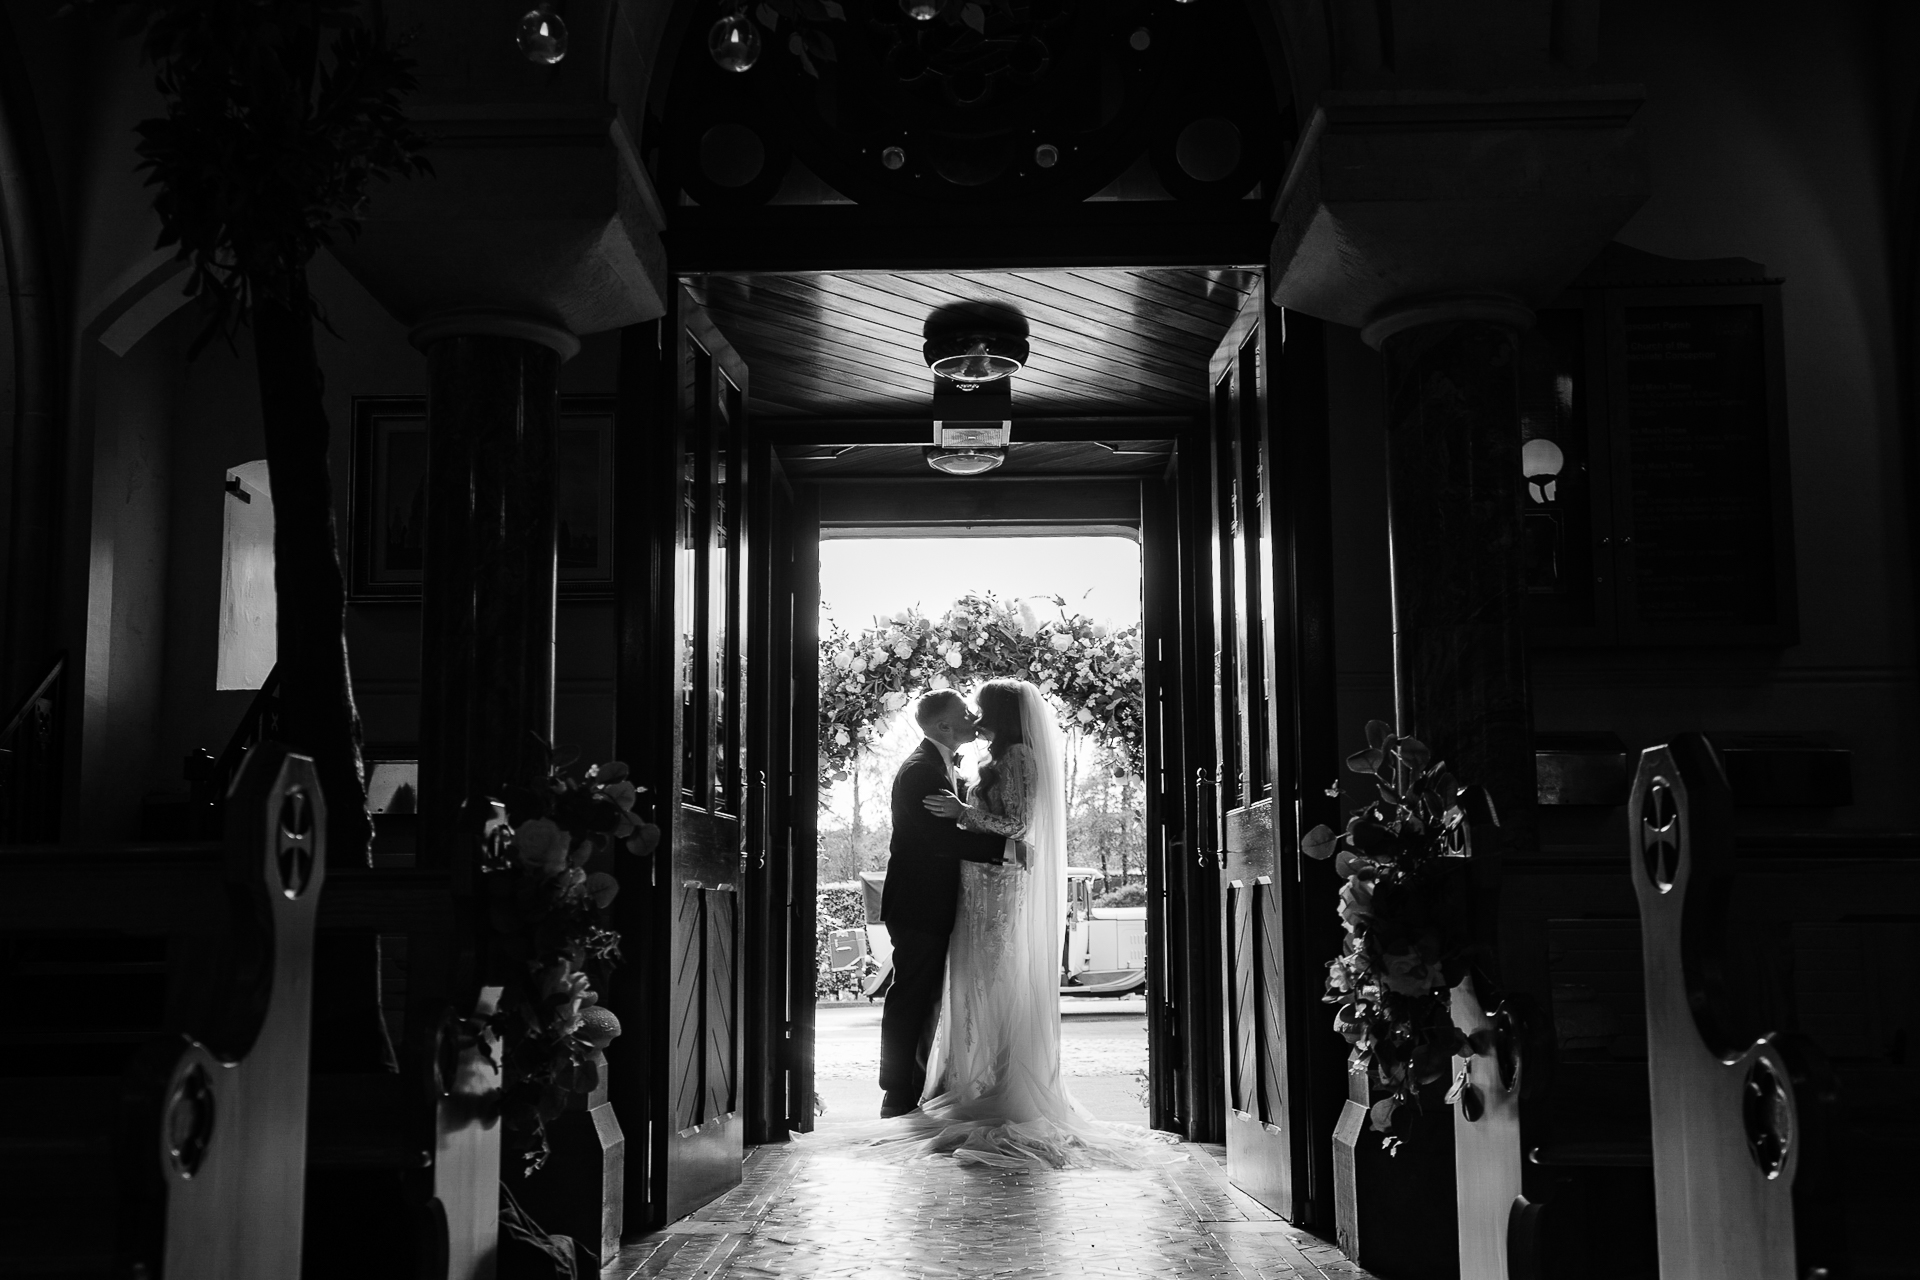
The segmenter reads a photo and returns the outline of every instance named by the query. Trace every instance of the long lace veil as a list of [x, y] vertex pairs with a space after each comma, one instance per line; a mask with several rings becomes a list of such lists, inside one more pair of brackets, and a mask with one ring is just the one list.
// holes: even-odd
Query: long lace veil
[[[1031, 1012], [1032, 1024], [1018, 1036], [1030, 1054], [1035, 1076], [1049, 1102], [1066, 1097], [1061, 1089], [1059, 1050], [1059, 988], [1065, 917], [1066, 833], [1063, 738], [1055, 713], [1034, 684], [1021, 682], [1021, 734], [1032, 752], [1036, 782], [1031, 802], [1028, 842], [1031, 850], [1030, 879], [1020, 937], [1025, 959], [1022, 977], [1029, 988], [1018, 1006]], [[1043, 1106], [1043, 1112], [1055, 1112], [1056, 1106]]]

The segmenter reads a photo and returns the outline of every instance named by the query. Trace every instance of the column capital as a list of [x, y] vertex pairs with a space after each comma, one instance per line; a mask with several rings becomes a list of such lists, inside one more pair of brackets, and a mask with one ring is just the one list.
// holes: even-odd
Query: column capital
[[415, 324], [409, 331], [409, 341], [423, 352], [442, 339], [474, 335], [508, 337], [534, 342], [557, 351], [562, 363], [577, 354], [581, 345], [580, 339], [563, 326], [540, 317], [518, 312], [481, 309], [468, 309], [437, 313]]
[[1480, 321], [1506, 325], [1516, 329], [1530, 328], [1534, 319], [1533, 309], [1515, 298], [1497, 293], [1465, 293], [1438, 297], [1413, 298], [1385, 304], [1377, 310], [1361, 329], [1362, 340], [1378, 351], [1396, 334], [1425, 326], [1456, 321]]
[[1606, 244], [1646, 198], [1650, 183], [1633, 121], [1645, 95], [1637, 85], [1490, 92], [1377, 90], [1325, 93], [1306, 126], [1273, 210], [1276, 232], [1271, 259], [1272, 300], [1304, 313], [1366, 330], [1373, 345], [1406, 328], [1449, 318], [1478, 318], [1525, 324], [1528, 310], [1551, 301]]
[[410, 112], [414, 122], [429, 138], [433, 175], [382, 185], [369, 202], [358, 237], [335, 244], [330, 251], [401, 323], [416, 327], [453, 312], [501, 311], [544, 317], [572, 335], [586, 335], [616, 329], [664, 314], [669, 274], [660, 235], [666, 216], [623, 122], [610, 104], [477, 103], [424, 105]]

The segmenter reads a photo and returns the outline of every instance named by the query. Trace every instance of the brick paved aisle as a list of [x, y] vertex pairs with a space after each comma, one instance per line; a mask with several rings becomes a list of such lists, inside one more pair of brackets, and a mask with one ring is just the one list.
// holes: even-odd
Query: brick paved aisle
[[1005, 1173], [963, 1166], [946, 1159], [884, 1165], [838, 1152], [810, 1150], [804, 1138], [790, 1144], [758, 1148], [747, 1157], [742, 1185], [691, 1217], [628, 1247], [602, 1280], [766, 1280], [813, 1277], [841, 1280], [898, 1280], [903, 1277], [972, 1280], [1006, 1277], [1179, 1277], [1192, 1280], [1365, 1280], [1368, 1276], [1330, 1245], [1292, 1227], [1226, 1183], [1219, 1146], [1185, 1146], [1190, 1158], [1158, 1169]]

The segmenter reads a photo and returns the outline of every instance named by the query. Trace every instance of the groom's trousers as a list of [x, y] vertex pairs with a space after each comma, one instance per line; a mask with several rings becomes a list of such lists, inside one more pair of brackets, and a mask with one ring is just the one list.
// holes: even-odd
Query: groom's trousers
[[925, 1072], [942, 995], [949, 936], [904, 928], [891, 929], [893, 976], [884, 1004], [881, 1032], [880, 1086], [886, 1094], [884, 1105], [890, 1111], [907, 1111], [918, 1105], [925, 1083]]

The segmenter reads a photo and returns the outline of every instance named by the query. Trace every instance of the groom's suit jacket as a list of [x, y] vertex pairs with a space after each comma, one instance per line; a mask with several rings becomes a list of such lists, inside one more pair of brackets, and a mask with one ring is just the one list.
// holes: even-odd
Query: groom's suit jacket
[[931, 740], [924, 739], [897, 770], [891, 792], [892, 836], [880, 918], [890, 928], [908, 928], [944, 936], [954, 925], [959, 889], [959, 860], [999, 863], [1006, 843], [1002, 836], [960, 830], [952, 820], [940, 818], [924, 809], [922, 798], [936, 792], [953, 792], [942, 755]]

